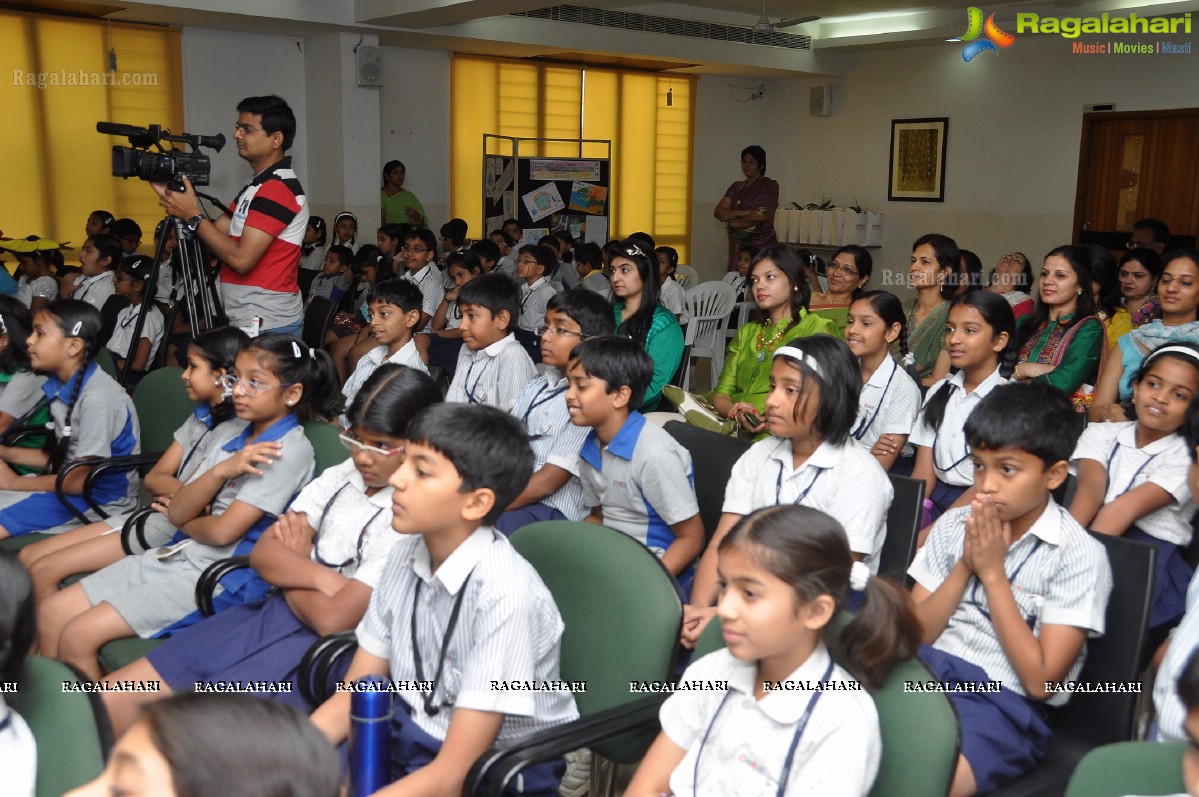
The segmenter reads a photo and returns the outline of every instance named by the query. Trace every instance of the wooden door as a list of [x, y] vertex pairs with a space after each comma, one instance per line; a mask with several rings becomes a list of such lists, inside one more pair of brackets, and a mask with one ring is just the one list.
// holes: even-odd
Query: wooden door
[[1172, 234], [1171, 246], [1192, 245], [1199, 230], [1199, 108], [1165, 111], [1116, 113], [1090, 113], [1084, 115], [1073, 236], [1074, 243], [1096, 242], [1115, 250], [1123, 250], [1134, 222], [1145, 217], [1157, 218], [1166, 223]]

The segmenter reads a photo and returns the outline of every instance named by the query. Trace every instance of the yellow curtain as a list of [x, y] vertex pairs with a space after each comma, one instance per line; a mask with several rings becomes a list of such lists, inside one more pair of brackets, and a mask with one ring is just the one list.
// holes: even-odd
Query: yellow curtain
[[[0, 51], [4, 51], [11, 77], [0, 81], [0, 104], [5, 120], [4, 192], [0, 192], [0, 221], [5, 237], [23, 237], [33, 234], [71, 243], [74, 251], [65, 253], [67, 261], [74, 259], [85, 237], [84, 228], [89, 213], [98, 208], [135, 219], [143, 229], [143, 248], [149, 248], [155, 224], [163, 215], [151, 190], [139, 180], [125, 181], [111, 176], [111, 147], [129, 142], [95, 132], [97, 120], [144, 126], [156, 123], [177, 133], [183, 130], [181, 53], [178, 29], [129, 25], [0, 10]], [[117, 52], [117, 71], [109, 72], [108, 50]]]
[[[691, 177], [695, 79], [627, 71], [551, 65], [458, 55], [451, 62], [451, 212], [477, 228], [482, 223], [482, 140], [485, 133], [516, 137], [608, 139], [612, 141], [612, 168], [609, 194], [611, 234], [620, 237], [639, 230], [650, 232], [659, 244], [678, 248], [681, 262], [690, 261]], [[560, 143], [538, 150], [522, 145], [521, 154], [577, 158], [578, 147]], [[507, 154], [508, 150], [493, 147], [488, 154]], [[596, 156], [593, 150], [584, 150], [584, 156]], [[668, 89], [673, 103], [667, 107]]]

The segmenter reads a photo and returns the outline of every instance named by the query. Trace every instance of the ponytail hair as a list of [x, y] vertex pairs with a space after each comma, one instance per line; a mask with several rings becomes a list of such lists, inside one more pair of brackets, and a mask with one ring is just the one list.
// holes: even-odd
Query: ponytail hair
[[840, 650], [839, 660], [851, 674], [870, 690], [878, 689], [896, 662], [914, 656], [921, 639], [921, 630], [910, 595], [889, 580], [875, 576], [866, 577], [864, 592], [865, 601], [857, 615], [837, 632], [836, 612], [843, 607], [850, 588], [851, 578], [855, 565], [844, 528], [835, 520], [819, 510], [799, 505], [781, 505], [757, 510], [741, 518], [719, 544], [719, 552], [736, 548], [776, 577], [792, 586], [799, 604], [808, 603], [823, 595], [831, 596], [835, 605], [834, 616], [822, 631], [825, 642]]
[[350, 426], [357, 426], [393, 437], [405, 438], [408, 425], [412, 418], [424, 408], [444, 400], [434, 380], [426, 374], [413, 368], [393, 363], [385, 363], [373, 372], [359, 390], [346, 413]]
[[27, 342], [32, 326], [30, 310], [22, 302], [11, 296], [0, 295], [0, 332], [8, 335], [8, 344], [0, 354], [0, 372], [10, 374], [30, 368]]
[[[191, 343], [189, 351], [206, 362], [210, 369], [228, 372], [233, 369], [237, 355], [249, 344], [250, 338], [238, 327], [227, 326], [213, 329], [203, 333], [195, 338]], [[211, 414], [214, 425], [222, 423], [236, 416], [232, 401], [232, 393], [227, 391], [220, 403], [211, 407]]]
[[341, 413], [344, 407], [344, 399], [333, 361], [326, 351], [310, 348], [294, 335], [281, 333], [267, 333], [251, 340], [243, 351], [268, 355], [270, 361], [263, 364], [283, 382], [298, 385], [303, 388], [301, 398], [293, 409], [301, 422], [318, 419], [331, 420]]
[[107, 258], [109, 262], [107, 270], [115, 269], [118, 263], [123, 259], [124, 255], [119, 239], [115, 235], [107, 234], [99, 234], [88, 237], [88, 239], [98, 251], [100, 262]]
[[67, 406], [61, 439], [54, 431], [47, 438], [45, 450], [50, 454], [46, 472], [55, 474], [66, 460], [72, 428], [72, 414], [81, 392], [86, 374], [100, 347], [102, 320], [99, 310], [84, 301], [71, 299], [61, 299], [48, 303], [43, 311], [50, 317], [66, 337], [79, 337], [84, 345], [82, 361], [75, 375], [75, 382]]
[[[1013, 373], [1018, 360], [1019, 349], [1016, 343], [1016, 326], [1013, 311], [1008, 301], [998, 294], [981, 290], [968, 292], [957, 297], [950, 303], [950, 313], [956, 305], [976, 308], [986, 324], [990, 326], [992, 340], [1005, 331], [1008, 335], [1007, 344], [997, 355], [1000, 376], [1006, 379]], [[930, 430], [938, 429], [943, 420], [946, 407], [954, 386], [947, 379], [928, 400], [923, 408], [923, 425]], [[950, 373], [955, 373], [959, 369], [953, 368]]]

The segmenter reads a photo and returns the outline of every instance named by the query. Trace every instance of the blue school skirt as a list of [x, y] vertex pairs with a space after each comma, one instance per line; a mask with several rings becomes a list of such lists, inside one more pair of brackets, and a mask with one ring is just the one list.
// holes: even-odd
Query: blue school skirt
[[[26, 492], [22, 498], [0, 509], [0, 525], [12, 536], [52, 529], [59, 526], [77, 521], [76, 517], [58, 498], [54, 492]], [[81, 512], [88, 512], [90, 508], [82, 495], [66, 495], [67, 501]]]
[[536, 522], [554, 520], [567, 520], [566, 516], [558, 510], [543, 503], [536, 503], [515, 509], [505, 511], [495, 523], [495, 527], [506, 536], [510, 536], [518, 529]]
[[[961, 731], [961, 752], [970, 766], [980, 795], [992, 791], [1032, 770], [1045, 755], [1051, 733], [1045, 719], [1045, 708], [1014, 691], [1002, 690], [996, 693], [976, 692], [947, 692], [958, 714]], [[993, 681], [982, 668], [956, 656], [943, 652], [925, 644], [920, 647], [918, 656], [930, 669], [938, 680], [949, 684]]]
[[259, 696], [284, 702], [306, 711], [310, 709], [301, 695], [298, 684], [298, 668], [304, 653], [320, 637], [296, 618], [281, 593], [257, 602], [233, 607], [177, 632], [148, 654], [147, 658], [170, 688], [176, 692], [193, 691], [197, 682], [253, 683], [262, 681], [290, 684], [290, 692], [262, 692]]
[[936, 521], [939, 517], [953, 505], [969, 487], [965, 486], [957, 486], [946, 484], [938, 479], [931, 495], [925, 497], [933, 504], [929, 523]]
[[1125, 532], [1124, 538], [1150, 543], [1158, 549], [1158, 555], [1156, 560], [1154, 592], [1149, 624], [1149, 629], [1177, 622], [1186, 611], [1186, 593], [1194, 571], [1185, 560], [1178, 545], [1153, 537], [1134, 525]]

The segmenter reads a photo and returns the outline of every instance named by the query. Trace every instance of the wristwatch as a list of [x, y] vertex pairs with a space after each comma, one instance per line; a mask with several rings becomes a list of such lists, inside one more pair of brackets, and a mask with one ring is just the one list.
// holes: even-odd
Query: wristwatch
[[198, 214], [186, 220], [186, 225], [191, 232], [195, 234], [204, 218], [202, 214]]

